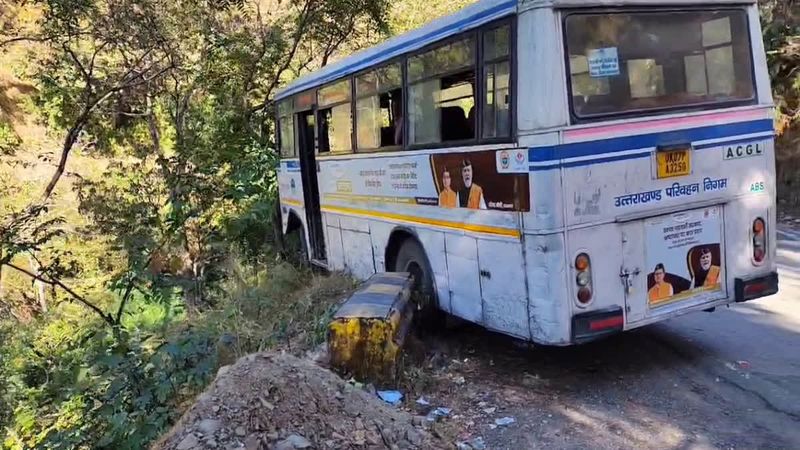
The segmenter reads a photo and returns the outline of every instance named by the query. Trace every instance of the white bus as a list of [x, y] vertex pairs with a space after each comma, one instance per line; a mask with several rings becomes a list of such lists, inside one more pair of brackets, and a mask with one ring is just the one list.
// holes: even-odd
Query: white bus
[[452, 15], [344, 59], [293, 82], [276, 95], [281, 160], [278, 174], [283, 231], [301, 233], [311, 261], [328, 269], [348, 271], [361, 280], [382, 271], [411, 271], [426, 299], [423, 309], [436, 309], [496, 331], [541, 344], [569, 346], [680, 315], [777, 293], [773, 107], [756, 2], [749, 0], [622, 0], [610, 3], [604, 0], [483, 0]]

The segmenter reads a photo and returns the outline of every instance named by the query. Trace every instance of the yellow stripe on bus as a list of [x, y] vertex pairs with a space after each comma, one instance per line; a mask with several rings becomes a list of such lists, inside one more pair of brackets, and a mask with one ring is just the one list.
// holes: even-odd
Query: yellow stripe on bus
[[289, 205], [300, 207], [303, 207], [303, 203], [295, 200], [281, 199], [281, 202], [286, 204]]
[[520, 235], [519, 230], [507, 228], [447, 221], [407, 215], [367, 210], [345, 207], [325, 205], [321, 209], [326, 212], [335, 212], [380, 218], [434, 226], [453, 229], [519, 238]]

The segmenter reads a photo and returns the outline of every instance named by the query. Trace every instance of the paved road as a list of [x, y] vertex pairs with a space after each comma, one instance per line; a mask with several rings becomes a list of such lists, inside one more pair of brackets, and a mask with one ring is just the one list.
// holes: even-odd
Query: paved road
[[[800, 449], [800, 229], [782, 228], [779, 235], [780, 294], [709, 313], [692, 314], [584, 346], [557, 349], [530, 347], [473, 327], [430, 340], [425, 344], [445, 362], [427, 374], [438, 381], [426, 391], [435, 401], [454, 408], [451, 424], [459, 430], [461, 440], [481, 436], [490, 448], [647, 448], [660, 449], [751, 448]], [[509, 426], [492, 427], [495, 418], [510, 416], [517, 420]]]

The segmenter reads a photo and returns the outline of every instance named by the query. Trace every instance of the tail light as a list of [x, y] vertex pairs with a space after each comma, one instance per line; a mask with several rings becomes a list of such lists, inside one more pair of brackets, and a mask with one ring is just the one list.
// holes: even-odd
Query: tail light
[[576, 257], [574, 267], [575, 265], [576, 273], [575, 282], [577, 286], [577, 298], [579, 305], [584, 306], [588, 305], [592, 299], [592, 286], [591, 263], [589, 256], [585, 253], [581, 253]]
[[755, 263], [759, 264], [763, 262], [766, 256], [767, 249], [766, 244], [766, 226], [765, 221], [761, 218], [756, 218], [753, 223], [752, 228], [753, 259]]

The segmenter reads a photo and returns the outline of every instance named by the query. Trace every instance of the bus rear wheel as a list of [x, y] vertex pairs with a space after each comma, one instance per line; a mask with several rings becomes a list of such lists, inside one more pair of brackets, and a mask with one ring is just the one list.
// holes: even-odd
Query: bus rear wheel
[[406, 239], [401, 245], [395, 259], [394, 270], [400, 272], [410, 272], [414, 278], [414, 291], [411, 295], [417, 306], [417, 322], [427, 328], [438, 327], [443, 323], [444, 315], [437, 305], [432, 269], [422, 246], [415, 239]]

